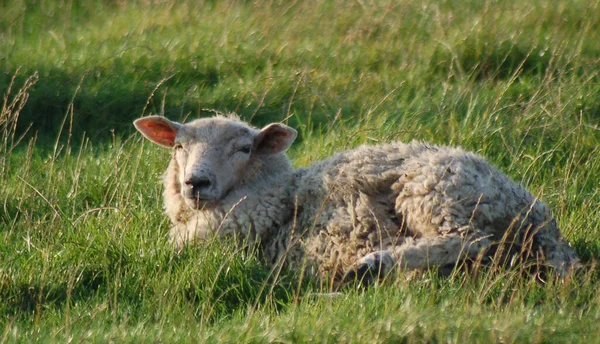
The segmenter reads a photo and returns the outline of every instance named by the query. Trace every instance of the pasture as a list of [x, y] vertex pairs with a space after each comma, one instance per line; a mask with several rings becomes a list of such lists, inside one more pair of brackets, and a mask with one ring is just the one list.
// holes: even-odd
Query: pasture
[[[412, 0], [387, 1], [151, 1], [16, 0], [0, 2], [0, 326], [1, 342], [197, 342], [506, 342], [598, 342], [600, 333], [600, 284], [596, 262], [600, 253], [600, 9], [599, 1], [481, 1], [477, 2]], [[470, 276], [460, 271], [441, 278], [434, 272], [406, 273], [368, 290], [349, 290], [335, 298], [312, 296], [327, 288], [288, 271], [273, 273], [255, 254], [226, 240], [202, 243], [175, 254], [167, 241], [169, 222], [163, 214], [160, 179], [171, 153], [142, 139], [130, 123], [138, 117], [160, 113], [176, 121], [211, 115], [216, 111], [231, 111], [257, 126], [280, 120], [299, 130], [298, 140], [287, 153], [298, 167], [364, 143], [422, 140], [476, 151], [550, 205], [562, 231], [584, 263], [585, 270], [563, 281], [540, 281], [513, 268], [484, 270]]]

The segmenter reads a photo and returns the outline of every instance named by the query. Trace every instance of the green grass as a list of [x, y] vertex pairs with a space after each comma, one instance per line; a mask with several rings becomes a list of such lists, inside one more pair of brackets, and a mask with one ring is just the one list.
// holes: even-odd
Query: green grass
[[[121, 341], [341, 342], [597, 342], [600, 329], [600, 284], [595, 261], [600, 255], [600, 42], [600, 4], [596, 1], [479, 1], [329, 1], [256, 3], [230, 0], [200, 4], [194, 1], [14, 1], [0, 2], [0, 95], [5, 95], [0, 120], [0, 337], [2, 341]], [[312, 297], [310, 293], [327, 290], [312, 281], [301, 281], [291, 272], [274, 273], [252, 253], [236, 248], [232, 242], [209, 242], [174, 255], [167, 242], [168, 221], [162, 214], [160, 178], [170, 154], [135, 135], [131, 120], [158, 112], [176, 120], [210, 115], [213, 109], [236, 112], [258, 126], [282, 120], [299, 129], [299, 139], [289, 152], [296, 166], [304, 166], [340, 150], [361, 144], [414, 139], [460, 146], [478, 152], [551, 205], [561, 228], [584, 261], [587, 270], [565, 282], [541, 283], [509, 270], [441, 278], [432, 273], [399, 277], [367, 291], [348, 291], [338, 298]]]

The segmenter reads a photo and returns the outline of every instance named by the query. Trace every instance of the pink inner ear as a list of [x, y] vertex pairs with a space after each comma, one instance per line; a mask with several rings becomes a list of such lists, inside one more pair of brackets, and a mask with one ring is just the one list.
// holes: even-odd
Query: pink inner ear
[[273, 154], [283, 152], [291, 143], [295, 137], [295, 131], [292, 130], [279, 124], [271, 124], [262, 130], [257, 137], [257, 152], [260, 154]]
[[176, 131], [165, 123], [159, 122], [152, 120], [145, 121], [141, 121], [138, 124], [141, 130], [148, 138], [156, 143], [161, 144], [167, 146], [173, 146], [176, 135]]
[[173, 145], [176, 135], [174, 131], [159, 131], [155, 134], [157, 134], [156, 139], [161, 143], [169, 145]]
[[267, 146], [272, 150], [277, 151], [281, 150], [284, 147], [286, 143], [286, 138], [290, 136], [287, 132], [279, 131], [275, 131], [277, 132], [273, 132], [270, 136], [270, 139], [265, 144], [265, 146]]

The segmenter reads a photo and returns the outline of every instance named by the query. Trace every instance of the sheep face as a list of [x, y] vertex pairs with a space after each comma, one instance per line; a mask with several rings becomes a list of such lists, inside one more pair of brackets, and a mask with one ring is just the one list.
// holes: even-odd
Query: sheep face
[[252, 127], [236, 119], [221, 116], [201, 119], [185, 124], [174, 122], [159, 116], [150, 116], [135, 120], [134, 125], [145, 137], [156, 144], [174, 149], [174, 162], [177, 168], [180, 194], [188, 207], [195, 209], [210, 209], [217, 205], [234, 188], [252, 179], [261, 165], [260, 161], [263, 157], [284, 152], [294, 140], [297, 134], [295, 130], [282, 124], [273, 123], [260, 130]]

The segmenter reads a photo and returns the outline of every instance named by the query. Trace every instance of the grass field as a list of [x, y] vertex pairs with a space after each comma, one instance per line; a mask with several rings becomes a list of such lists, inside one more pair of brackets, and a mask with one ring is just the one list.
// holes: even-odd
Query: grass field
[[[0, 2], [0, 162], [0, 341], [5, 342], [156, 342], [189, 341], [226, 342], [506, 342], [600, 342], [600, 283], [596, 263], [600, 250], [600, 1], [428, 1], [424, 0], [372, 1], [152, 1], [16, 0]], [[291, 271], [275, 276], [255, 255], [227, 242], [208, 242], [175, 255], [167, 242], [168, 221], [162, 214], [160, 178], [170, 153], [144, 141], [130, 123], [139, 116], [159, 113], [175, 120], [211, 115], [214, 110], [235, 112], [258, 126], [282, 120], [299, 130], [299, 138], [289, 153], [296, 166], [304, 166], [338, 151], [364, 143], [419, 139], [441, 144], [458, 145], [481, 154], [552, 206], [559, 225], [584, 262], [586, 269], [569, 280], [543, 283], [509, 270], [442, 278], [431, 272], [418, 276], [404, 275], [365, 291], [348, 291], [338, 298], [311, 297], [311, 292], [320, 290], [318, 284], [299, 281]]]

